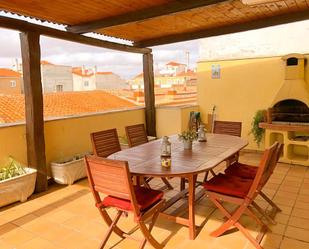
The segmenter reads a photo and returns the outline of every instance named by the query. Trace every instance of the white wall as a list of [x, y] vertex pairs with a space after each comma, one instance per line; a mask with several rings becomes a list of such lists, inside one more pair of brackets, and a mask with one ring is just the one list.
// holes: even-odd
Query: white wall
[[109, 89], [124, 89], [128, 88], [128, 85], [124, 82], [126, 81], [122, 79], [117, 75], [112, 73], [110, 74], [97, 74], [95, 75], [96, 89], [100, 90]]
[[233, 59], [249, 58], [264, 57], [279, 56], [291, 53], [296, 53], [307, 54], [309, 51], [309, 21], [301, 21], [303, 22], [298, 22], [261, 29], [214, 37], [205, 38], [200, 40], [200, 45], [199, 49], [200, 61], [211, 61]]
[[[90, 76], [83, 76], [76, 74], [73, 73], [73, 87], [74, 91], [84, 91], [95, 90], [96, 88], [95, 80], [95, 76], [94, 75]], [[88, 86], [85, 85], [86, 80], [88, 82]]]
[[72, 68], [69, 66], [47, 64], [45, 65], [41, 65], [41, 72], [42, 82], [43, 92], [55, 92], [56, 90], [56, 85], [63, 85], [63, 91], [73, 91], [73, 85]]

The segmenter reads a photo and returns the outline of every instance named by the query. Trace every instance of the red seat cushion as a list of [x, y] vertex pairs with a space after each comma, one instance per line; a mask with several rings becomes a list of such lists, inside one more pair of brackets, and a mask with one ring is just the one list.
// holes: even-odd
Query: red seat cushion
[[235, 163], [231, 165], [225, 170], [225, 174], [230, 175], [236, 176], [247, 179], [254, 179], [256, 175], [258, 168], [258, 167], [253, 166], [244, 164], [237, 162], [235, 162]]
[[231, 196], [240, 197], [245, 197], [249, 191], [250, 188], [252, 183], [252, 180], [240, 178], [240, 177], [231, 176], [223, 174], [220, 173], [212, 178], [203, 185], [206, 190], [210, 191]]
[[[134, 189], [136, 197], [137, 203], [138, 208], [142, 211], [146, 209], [157, 202], [162, 199], [163, 195], [162, 191], [150, 189], [142, 187], [136, 187], [135, 185]], [[103, 201], [102, 204], [103, 206], [108, 207], [112, 206], [120, 209], [123, 210], [131, 211], [133, 208], [130, 201], [128, 200], [115, 197], [111, 196], [106, 196]]]

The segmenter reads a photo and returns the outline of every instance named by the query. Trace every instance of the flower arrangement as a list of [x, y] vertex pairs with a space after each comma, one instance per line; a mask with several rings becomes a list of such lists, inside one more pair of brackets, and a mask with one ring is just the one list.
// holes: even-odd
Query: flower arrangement
[[0, 181], [3, 180], [5, 180], [13, 177], [18, 176], [25, 174], [26, 174], [26, 172], [22, 165], [11, 157], [10, 156], [8, 165], [2, 168], [0, 168]]
[[184, 131], [180, 134], [178, 134], [179, 140], [182, 141], [192, 141], [190, 142], [197, 140], [198, 136], [197, 132], [193, 130], [186, 130], [188, 131]]

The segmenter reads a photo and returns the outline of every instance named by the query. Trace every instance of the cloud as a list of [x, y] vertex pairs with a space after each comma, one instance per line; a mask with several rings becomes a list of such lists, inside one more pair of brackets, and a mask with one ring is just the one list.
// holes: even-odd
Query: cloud
[[[42, 36], [40, 40], [41, 48], [41, 54], [42, 60], [46, 60], [55, 64], [75, 66], [79, 66], [83, 65], [91, 67], [96, 65], [100, 71], [111, 71], [118, 74], [125, 79], [129, 79], [142, 72], [142, 55], [138, 54], [121, 52], [112, 50], [94, 47], [72, 42]], [[154, 60], [154, 64], [161, 67], [170, 60], [186, 63], [185, 51], [190, 51], [190, 61], [195, 63], [198, 51], [197, 41], [191, 41], [177, 44], [161, 46], [157, 46], [153, 48]], [[19, 32], [5, 29], [0, 29], [0, 34], [1, 38], [0, 43], [0, 67], [11, 67], [14, 62], [14, 58], [21, 58], [20, 49]]]

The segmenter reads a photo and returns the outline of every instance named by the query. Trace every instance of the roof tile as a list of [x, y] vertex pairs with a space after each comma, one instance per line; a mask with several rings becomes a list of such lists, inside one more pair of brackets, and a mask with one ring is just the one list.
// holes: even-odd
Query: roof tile
[[[130, 102], [108, 93], [104, 91], [87, 91], [83, 92], [73, 92], [51, 93], [44, 94], [44, 117], [46, 118], [66, 116], [99, 112], [109, 110], [114, 110], [126, 108], [135, 107], [136, 105]], [[20, 94], [16, 94], [14, 95], [0, 95], [0, 120], [6, 123], [25, 121], [25, 116], [24, 95]]]

